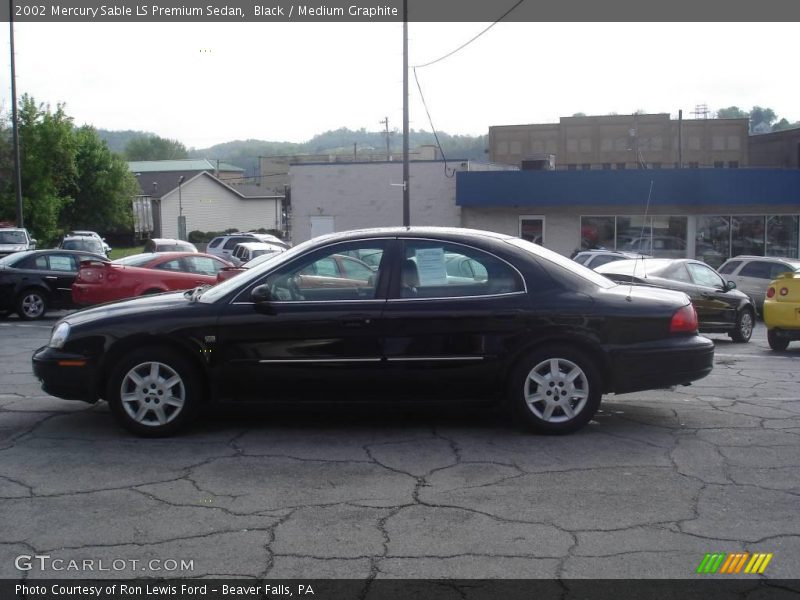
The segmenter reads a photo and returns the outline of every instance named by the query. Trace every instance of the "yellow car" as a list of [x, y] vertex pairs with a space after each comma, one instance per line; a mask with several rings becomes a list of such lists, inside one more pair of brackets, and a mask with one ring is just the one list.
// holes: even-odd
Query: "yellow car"
[[764, 304], [763, 318], [768, 330], [768, 343], [772, 349], [780, 351], [785, 350], [791, 341], [800, 340], [800, 273], [787, 272], [771, 282], [768, 287]]

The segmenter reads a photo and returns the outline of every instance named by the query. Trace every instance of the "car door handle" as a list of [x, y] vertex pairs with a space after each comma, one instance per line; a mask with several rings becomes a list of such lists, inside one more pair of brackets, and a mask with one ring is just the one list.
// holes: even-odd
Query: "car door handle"
[[59, 278], [56, 276], [44, 276], [44, 279], [51, 280], [56, 280]]
[[340, 324], [346, 327], [363, 327], [369, 325], [371, 322], [371, 318], [365, 315], [355, 315], [351, 316], [347, 316], [340, 319]]

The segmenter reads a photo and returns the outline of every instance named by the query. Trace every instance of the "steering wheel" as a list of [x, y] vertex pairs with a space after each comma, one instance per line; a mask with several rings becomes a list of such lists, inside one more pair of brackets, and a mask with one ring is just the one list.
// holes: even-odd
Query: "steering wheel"
[[290, 293], [293, 300], [304, 300], [304, 297], [301, 292], [299, 285], [299, 275], [294, 275], [287, 277], [286, 282], [287, 289]]

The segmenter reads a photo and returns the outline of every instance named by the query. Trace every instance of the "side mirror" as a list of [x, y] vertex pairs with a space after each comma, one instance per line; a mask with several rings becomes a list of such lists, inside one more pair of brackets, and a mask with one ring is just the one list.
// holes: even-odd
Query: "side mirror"
[[265, 284], [257, 286], [251, 291], [251, 299], [254, 303], [259, 304], [269, 302], [272, 300], [272, 297], [269, 286]]
[[725, 286], [726, 291], [730, 291], [731, 290], [736, 289], [736, 283], [733, 281], [727, 281], [726, 284], [726, 288]]
[[36, 239], [31, 238], [30, 241], [31, 244], [33, 249], [37, 249], [36, 248], [37, 243], [38, 243]]

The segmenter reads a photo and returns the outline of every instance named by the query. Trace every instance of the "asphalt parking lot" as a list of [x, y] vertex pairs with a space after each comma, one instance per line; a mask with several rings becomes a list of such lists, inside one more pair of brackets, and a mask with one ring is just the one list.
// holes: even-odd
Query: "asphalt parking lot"
[[[147, 577], [390, 578], [681, 578], [692, 577], [706, 552], [774, 552], [764, 577], [795, 578], [800, 558], [800, 343], [783, 353], [770, 352], [761, 322], [749, 344], [735, 344], [716, 334], [716, 365], [712, 375], [687, 388], [606, 397], [596, 420], [579, 433], [559, 438], [521, 433], [505, 418], [492, 413], [388, 412], [361, 409], [305, 414], [207, 414], [186, 434], [167, 440], [141, 440], [115, 427], [104, 403], [93, 406], [46, 397], [30, 372], [31, 351], [46, 343], [54, 318], [28, 325], [12, 317], [0, 323], [0, 577]], [[15, 564], [19, 555], [47, 555], [65, 562], [20, 571]], [[116, 561], [110, 571], [66, 570], [70, 560]]]

